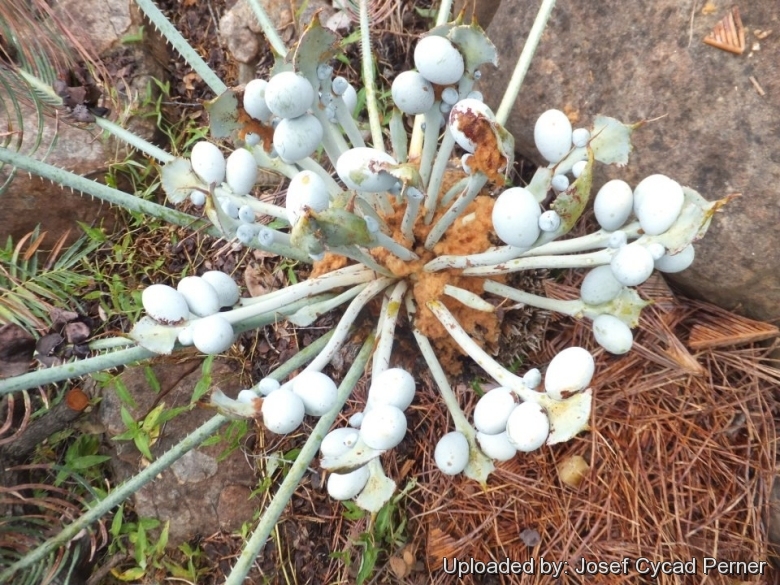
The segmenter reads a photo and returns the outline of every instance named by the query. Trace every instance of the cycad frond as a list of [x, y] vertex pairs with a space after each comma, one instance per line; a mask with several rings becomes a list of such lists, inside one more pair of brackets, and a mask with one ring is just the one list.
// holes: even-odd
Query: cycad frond
[[14, 245], [10, 238], [4, 248], [0, 248], [0, 324], [15, 323], [30, 331], [43, 330], [48, 327], [48, 313], [53, 306], [75, 308], [73, 293], [88, 284], [89, 276], [77, 270], [81, 260], [94, 251], [101, 243], [81, 238], [62, 253], [63, 236], [46, 259], [42, 261], [38, 247], [45, 235], [36, 230]]

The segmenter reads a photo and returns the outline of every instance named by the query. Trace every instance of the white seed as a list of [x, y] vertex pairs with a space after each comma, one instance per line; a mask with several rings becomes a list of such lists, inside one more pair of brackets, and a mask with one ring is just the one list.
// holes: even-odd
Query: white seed
[[344, 474], [331, 473], [328, 478], [327, 489], [329, 496], [338, 501], [343, 501], [351, 499], [357, 496], [363, 489], [367, 483], [370, 475], [367, 465], [351, 472]]
[[380, 404], [390, 404], [402, 410], [406, 410], [414, 399], [415, 393], [415, 381], [412, 375], [402, 368], [389, 368], [373, 378], [368, 394], [367, 403], [373, 406]]
[[313, 104], [315, 97], [315, 92], [310, 82], [305, 78], [291, 71], [277, 73], [270, 79], [265, 90], [265, 101], [268, 108], [274, 114], [282, 118], [295, 118], [304, 114]]
[[583, 302], [590, 305], [597, 305], [611, 301], [618, 296], [623, 289], [623, 284], [616, 279], [609, 264], [592, 269], [585, 277], [582, 282], [580, 290], [580, 296]]
[[326, 183], [315, 173], [307, 169], [296, 174], [292, 179], [288, 188], [286, 199], [286, 207], [288, 220], [292, 226], [302, 217], [305, 206], [317, 212], [327, 209], [330, 201]]
[[147, 314], [156, 321], [164, 325], [174, 325], [183, 322], [189, 316], [189, 308], [185, 297], [175, 289], [169, 286], [161, 284], [153, 284], [143, 290], [142, 297], [142, 304]]
[[357, 92], [355, 88], [352, 84], [348, 84], [347, 87], [342, 96], [343, 101], [344, 101], [348, 111], [354, 116], [358, 101], [357, 96]]
[[655, 268], [662, 272], [669, 273], [675, 273], [680, 272], [688, 268], [693, 262], [695, 255], [694, 246], [690, 244], [677, 254], [673, 255], [666, 254], [655, 261]]
[[220, 308], [219, 300], [217, 292], [212, 285], [201, 277], [195, 276], [189, 276], [180, 280], [177, 286], [177, 291], [184, 296], [187, 302], [190, 312], [199, 317], [203, 317], [217, 313]]
[[197, 207], [200, 207], [204, 205], [206, 201], [206, 194], [201, 191], [193, 190], [190, 195], [190, 199], [191, 203]]
[[540, 235], [539, 222], [541, 209], [533, 194], [525, 188], [515, 187], [506, 190], [497, 198], [492, 213], [493, 226], [499, 238], [507, 244], [520, 248], [529, 248]]
[[238, 219], [238, 214], [239, 206], [227, 196], [219, 197], [218, 196], [217, 201], [221, 208], [224, 213], [233, 219]]
[[624, 181], [615, 179], [605, 183], [598, 192], [594, 201], [594, 213], [599, 224], [605, 231], [613, 231], [623, 226], [631, 214], [634, 204], [634, 197], [630, 186]]
[[429, 82], [441, 85], [449, 85], [458, 82], [465, 72], [465, 65], [463, 57], [457, 49], [450, 41], [443, 37], [435, 35], [431, 35], [421, 39], [415, 47], [414, 56], [415, 67]]
[[504, 387], [499, 387], [491, 390], [482, 396], [477, 403], [475, 408], [473, 417], [475, 426], [478, 431], [490, 435], [494, 435], [503, 432], [506, 428], [506, 423], [513, 409], [517, 406], [518, 402], [516, 395], [509, 389]]
[[266, 428], [270, 431], [277, 434], [284, 434], [291, 433], [300, 426], [303, 420], [305, 412], [304, 405], [300, 397], [287, 388], [280, 388], [265, 397], [262, 407], [263, 422]]
[[608, 239], [608, 247], [612, 249], [618, 249], [626, 245], [628, 241], [627, 233], [621, 230], [618, 230], [611, 233]]
[[578, 128], [573, 130], [572, 135], [572, 144], [576, 147], [585, 147], [590, 139], [590, 131], [584, 128]]
[[194, 172], [207, 184], [215, 183], [219, 185], [225, 180], [226, 162], [224, 157], [218, 147], [210, 142], [204, 140], [198, 142], [193, 146], [190, 157], [192, 167]]
[[570, 121], [561, 110], [551, 109], [543, 113], [537, 120], [534, 130], [534, 140], [537, 148], [542, 156], [551, 163], [558, 163], [571, 150], [572, 140], [572, 127]]
[[316, 416], [322, 416], [331, 410], [336, 402], [337, 389], [336, 385], [330, 377], [320, 372], [313, 371], [301, 373], [292, 380], [292, 391], [299, 396], [303, 402], [306, 414]]
[[391, 90], [393, 100], [395, 104], [403, 113], [413, 115], [425, 113], [433, 106], [435, 98], [433, 85], [419, 73], [415, 71], [404, 71], [394, 79]]
[[509, 440], [507, 432], [505, 431], [496, 435], [489, 435], [479, 432], [476, 435], [477, 441], [484, 454], [490, 458], [497, 461], [507, 461], [513, 458], [517, 453], [517, 449]]
[[214, 314], [209, 316], [193, 321], [192, 326], [192, 336], [194, 346], [201, 352], [208, 355], [215, 355], [223, 352], [230, 348], [234, 339], [234, 332], [230, 323], [224, 317], [219, 314]]
[[252, 246], [263, 228], [259, 224], [245, 223], [241, 223], [236, 230], [236, 237], [243, 245]]
[[179, 332], [177, 336], [177, 340], [181, 345], [186, 346], [190, 346], [193, 344], [192, 333], [192, 325], [188, 325]]
[[245, 87], [243, 99], [243, 106], [245, 111], [253, 118], [266, 124], [270, 121], [272, 114], [265, 101], [265, 92], [268, 85], [268, 81], [261, 79], [252, 79]]
[[641, 181], [634, 190], [634, 212], [644, 232], [649, 235], [658, 235], [667, 231], [674, 223], [681, 212], [684, 201], [684, 194], [681, 186], [675, 181], [661, 174], [656, 174], [648, 177]]
[[654, 261], [650, 253], [645, 247], [636, 242], [622, 247], [616, 252], [611, 261], [610, 265], [615, 278], [621, 283], [626, 286], [636, 286], [646, 281], [652, 273], [654, 266]]
[[348, 423], [350, 426], [358, 430], [362, 425], [364, 417], [364, 412], [356, 412], [349, 418]]
[[633, 335], [630, 328], [622, 321], [613, 315], [603, 314], [597, 317], [593, 322], [593, 328], [594, 336], [598, 344], [611, 354], [622, 355], [630, 351], [633, 343]]
[[542, 213], [539, 219], [539, 227], [542, 232], [554, 232], [561, 226], [561, 217], [555, 210], [551, 209]]
[[226, 164], [226, 181], [232, 192], [237, 195], [247, 195], [252, 189], [257, 179], [258, 173], [258, 167], [253, 155], [247, 149], [239, 148], [229, 155]]
[[356, 443], [359, 437], [358, 432], [352, 428], [336, 428], [328, 433], [323, 439], [320, 448], [321, 455], [325, 458], [334, 458], [339, 457], [351, 450]]
[[537, 368], [531, 368], [523, 377], [523, 381], [526, 386], [531, 389], [535, 389], [541, 384], [542, 378], [540, 370]]
[[450, 126], [450, 130], [458, 145], [469, 153], [474, 153], [478, 145], [473, 139], [473, 129], [482, 126], [484, 123], [495, 124], [495, 115], [489, 107], [481, 101], [467, 98], [456, 103], [451, 109], [448, 120]]
[[657, 242], [651, 242], [645, 246], [655, 262], [665, 255], [666, 251], [665, 247], [661, 243]]
[[318, 147], [322, 141], [323, 133], [322, 125], [317, 118], [310, 114], [304, 114], [298, 117], [282, 119], [274, 131], [273, 144], [278, 155], [284, 162], [293, 163], [305, 158], [312, 154]]
[[378, 167], [382, 164], [397, 165], [398, 163], [388, 154], [369, 147], [357, 147], [346, 151], [339, 157], [336, 163], [336, 171], [342, 181], [348, 188], [363, 192], [374, 193], [380, 193], [388, 190], [396, 184], [397, 179]]
[[256, 218], [254, 210], [248, 205], [243, 205], [239, 208], [238, 215], [238, 219], [243, 223], [247, 224], [251, 224], [255, 222]]
[[384, 404], [378, 404], [366, 413], [360, 431], [361, 438], [370, 448], [381, 450], [392, 449], [400, 443], [406, 433], [407, 423], [404, 413], [395, 406]]
[[279, 382], [273, 378], [267, 377], [260, 380], [256, 385], [257, 391], [264, 396], [268, 395], [272, 392], [279, 389], [281, 386]]
[[558, 174], [553, 177], [551, 181], [551, 185], [553, 189], [559, 192], [565, 191], [568, 189], [570, 182], [567, 176], [563, 174]]
[[589, 385], [595, 371], [595, 363], [591, 354], [583, 348], [574, 346], [564, 349], [555, 356], [549, 365], [545, 374], [545, 391], [552, 398], [556, 400], [563, 400], [568, 396], [586, 389]]
[[215, 270], [204, 272], [201, 277], [214, 287], [218, 295], [219, 301], [221, 307], [231, 307], [238, 302], [240, 295], [239, 287], [229, 275], [221, 271]]
[[547, 415], [541, 406], [533, 402], [524, 402], [513, 410], [508, 420], [506, 429], [508, 440], [519, 452], [531, 452], [542, 446], [549, 435], [550, 425]]
[[434, 457], [437, 467], [446, 475], [456, 475], [462, 472], [468, 463], [469, 459], [469, 445], [465, 436], [457, 430], [444, 435], [438, 442], [435, 448]]
[[572, 167], [571, 172], [575, 179], [579, 178], [584, 171], [587, 165], [587, 161], [579, 161], [575, 163]]

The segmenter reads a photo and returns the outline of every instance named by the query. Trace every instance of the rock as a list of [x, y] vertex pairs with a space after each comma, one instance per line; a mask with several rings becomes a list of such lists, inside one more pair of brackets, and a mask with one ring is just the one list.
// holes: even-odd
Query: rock
[[[741, 17], [746, 30], [747, 48], [740, 56], [705, 45], [702, 40], [728, 11], [732, 3], [715, 0], [715, 12], [708, 15], [672, 0], [642, 3], [607, 0], [595, 4], [563, 0], [558, 2], [508, 123], [520, 153], [541, 162], [532, 141], [535, 118], [549, 108], [563, 109], [577, 125], [588, 125], [596, 114], [605, 114], [629, 122], [652, 120], [634, 134], [635, 151], [626, 169], [611, 169], [596, 180], [596, 187], [609, 178], [621, 177], [633, 185], [649, 174], [663, 173], [696, 190], [711, 201], [733, 193], [742, 193], [718, 214], [705, 238], [696, 244], [696, 260], [690, 269], [671, 278], [689, 293], [730, 309], [736, 307], [749, 316], [766, 320], [780, 317], [780, 251], [775, 233], [780, 220], [778, 189], [780, 182], [780, 150], [777, 138], [777, 121], [780, 114], [780, 63], [776, 58], [780, 43], [780, 17], [774, 0], [758, 0], [743, 5]], [[497, 108], [540, 3], [535, 0], [503, 0], [487, 33], [498, 48], [501, 61], [498, 71], [485, 66], [479, 87], [492, 107]], [[755, 29], [775, 30], [762, 41], [754, 35]], [[762, 96], [750, 78], [761, 84]]]
[[65, 26], [71, 30], [79, 32], [79, 39], [86, 38], [92, 49], [98, 54], [104, 54], [118, 44], [122, 37], [130, 33], [134, 24], [131, 14], [131, 3], [127, 0], [106, 0], [102, 1], [88, 0], [57, 0], [55, 9], [55, 13]]
[[496, 12], [501, 4], [502, 0], [464, 0], [456, 0], [453, 4], [453, 15], [457, 17], [463, 10], [464, 16], [464, 23], [470, 23], [474, 17], [477, 23], [483, 28], [487, 28], [490, 24]]
[[[125, 103], [131, 103], [146, 92], [147, 85], [152, 77], [162, 79], [166, 76], [159, 62], [159, 43], [122, 44], [121, 39], [125, 35], [138, 30], [141, 20], [132, 0], [63, 0], [57, 4], [56, 13], [71, 30], [78, 31], [79, 42], [109, 65], [123, 59], [121, 77], [123, 82], [116, 89]], [[0, 215], [0, 237], [5, 238], [10, 234], [16, 241], [40, 224], [41, 229], [48, 232], [48, 245], [70, 230], [69, 243], [81, 236], [77, 221], [93, 224], [108, 214], [109, 205], [58, 188], [48, 181], [21, 172], [16, 175], [6, 191], [2, 193], [3, 211]], [[35, 108], [21, 100], [19, 114], [22, 118], [23, 140], [20, 148], [14, 141], [10, 147], [40, 159], [44, 157], [48, 163], [91, 179], [101, 180], [109, 164], [126, 152], [118, 141], [101, 139], [101, 131], [93, 124], [84, 124], [63, 108], [54, 115], [45, 116], [41, 126]], [[147, 139], [152, 138], [155, 128], [151, 118], [133, 117], [129, 121], [132, 130]], [[16, 112], [12, 109], [9, 118], [10, 130], [17, 130]], [[4, 165], [0, 170], [0, 186], [5, 181], [11, 169]], [[103, 102], [105, 106], [115, 111], [123, 104]], [[37, 149], [33, 146], [38, 139], [40, 143]]]
[[17, 376], [26, 373], [29, 369], [32, 361], [36, 343], [35, 338], [23, 328], [15, 324], [10, 323], [0, 326], [0, 379]]
[[[239, 448], [222, 458], [225, 442], [213, 445], [197, 447], [183, 456], [153, 482], [137, 492], [133, 499], [133, 508], [139, 516], [158, 518], [162, 522], [169, 521], [169, 546], [176, 546], [199, 535], [209, 535], [220, 530], [229, 531], [237, 530], [243, 523], [252, 519], [256, 506], [249, 497], [256, 481], [253, 469]], [[201, 359], [191, 359], [175, 363], [159, 362], [151, 366], [160, 386], [159, 395], [149, 387], [143, 367], [129, 368], [119, 377], [137, 406], [128, 409], [135, 420], [142, 420], [149, 411], [162, 401], [167, 408], [189, 405], [194, 388], [201, 376]], [[156, 442], [150, 450], [157, 458], [214, 415], [216, 411], [197, 407], [180, 414], [164, 425]], [[142, 458], [133, 441], [107, 441], [113, 450], [112, 464], [115, 482], [121, 482], [139, 472], [143, 466]], [[100, 421], [110, 438], [127, 430], [121, 418], [121, 401], [113, 388], [105, 388], [99, 412]], [[212, 368], [212, 380], [226, 393], [235, 397], [240, 386], [237, 376], [224, 361], [216, 360]]]
[[[234, 59], [239, 62], [239, 82], [244, 84], [255, 77], [254, 68], [269, 45], [264, 36], [260, 25], [247, 0], [239, 0], [221, 17], [219, 25], [219, 34]], [[261, 0], [261, 4], [287, 46], [291, 46], [291, 41], [299, 36], [304, 26], [311, 22], [314, 15], [319, 11], [320, 22], [324, 24], [328, 16], [334, 12], [332, 6], [322, 0], [300, 1]]]

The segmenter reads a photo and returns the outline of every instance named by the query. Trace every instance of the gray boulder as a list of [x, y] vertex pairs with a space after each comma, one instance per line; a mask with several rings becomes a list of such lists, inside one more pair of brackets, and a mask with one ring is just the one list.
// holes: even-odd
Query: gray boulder
[[[741, 56], [703, 44], [703, 39], [729, 10], [731, 4], [717, 0], [715, 13], [691, 12], [691, 5], [668, 0], [641, 3], [610, 0], [594, 3], [559, 0], [508, 123], [522, 155], [539, 160], [533, 141], [534, 120], [548, 108], [563, 109], [578, 125], [587, 126], [598, 113], [630, 122], [652, 120], [634, 134], [635, 150], [626, 169], [608, 169], [600, 181], [619, 176], [633, 185], [649, 174], [664, 173], [713, 200], [741, 192], [715, 219], [705, 238], [696, 245], [697, 259], [689, 270], [671, 278], [689, 292], [727, 308], [736, 308], [757, 319], [780, 318], [780, 254], [776, 229], [780, 221], [780, 71], [777, 2], [760, 0], [741, 5], [747, 47]], [[490, 106], [497, 107], [537, 11], [539, 0], [503, 0], [488, 31], [501, 59], [498, 70], [485, 69], [480, 88]], [[754, 31], [764, 29], [776, 31], [761, 40]]]
[[[169, 521], [169, 545], [174, 546], [198, 536], [210, 535], [220, 530], [233, 531], [252, 518], [257, 504], [249, 498], [256, 483], [254, 468], [239, 448], [229, 449], [225, 441], [211, 446], [200, 446], [190, 451], [133, 496], [133, 508], [139, 516], [157, 518], [162, 522]], [[190, 359], [169, 363], [158, 362], [151, 366], [161, 388], [158, 394], [151, 389], [142, 366], [129, 368], [119, 377], [136, 406], [127, 407], [134, 420], [140, 421], [156, 406], [163, 402], [167, 409], [190, 405], [193, 390], [201, 376], [201, 359]], [[178, 415], [161, 427], [159, 436], [150, 450], [157, 458], [216, 414], [213, 409], [196, 407]], [[145, 464], [133, 441], [111, 441], [107, 442], [112, 451], [112, 465], [115, 482], [124, 481], [139, 472]], [[121, 415], [122, 402], [114, 387], [105, 388], [99, 412], [99, 419], [109, 438], [126, 431]], [[234, 398], [240, 386], [238, 377], [223, 360], [215, 360], [212, 370], [213, 383]]]
[[[167, 50], [156, 36], [147, 32], [144, 43], [122, 44], [123, 37], [139, 30], [141, 17], [132, 0], [61, 0], [55, 8], [58, 18], [75, 34], [84, 48], [101, 58], [111, 67], [113, 63], [124, 63], [121, 83], [117, 83], [118, 102], [102, 104], [112, 109], [121, 109], [144, 95], [152, 77], [163, 79], [165, 74], [160, 63]], [[78, 117], [64, 108], [39, 120], [36, 110], [23, 100], [19, 100], [23, 139], [19, 151], [58, 167], [100, 182], [111, 162], [126, 155], [123, 144], [101, 138], [101, 130], [93, 124], [81, 122]], [[18, 240], [38, 225], [49, 234], [47, 243], [51, 244], [70, 230], [70, 243], [82, 234], [76, 222], [94, 223], [101, 217], [111, 218], [108, 206], [62, 189], [35, 176], [19, 172], [4, 192], [0, 194], [0, 238], [4, 242], [9, 235]], [[151, 139], [155, 129], [151, 118], [134, 117], [122, 124], [130, 124], [132, 130], [147, 139]], [[15, 113], [12, 108], [6, 117], [0, 114], [0, 123], [14, 131], [20, 130]], [[0, 169], [0, 184], [4, 183], [10, 171], [7, 165]], [[7, 108], [13, 107], [10, 101], [3, 99]], [[16, 140], [10, 146], [17, 149]], [[114, 110], [109, 117], [117, 116]]]

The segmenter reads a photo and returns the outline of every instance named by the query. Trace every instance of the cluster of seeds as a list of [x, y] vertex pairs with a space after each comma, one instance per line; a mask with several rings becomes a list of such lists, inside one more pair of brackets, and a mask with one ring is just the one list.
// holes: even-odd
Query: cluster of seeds
[[[632, 189], [623, 181], [610, 181], [599, 190], [594, 203], [599, 232], [562, 240], [580, 217], [589, 198], [594, 164], [626, 164], [632, 128], [610, 118], [598, 117], [591, 128], [574, 128], [563, 112], [551, 109], [539, 117], [533, 132], [538, 150], [548, 162], [525, 187], [506, 187], [515, 142], [474, 86], [481, 66], [496, 61], [495, 49], [478, 27], [455, 23], [437, 27], [418, 42], [414, 52], [415, 70], [399, 73], [390, 90], [396, 109], [388, 123], [392, 154], [386, 150], [383, 133], [372, 126], [373, 146], [368, 146], [355, 115], [356, 88], [334, 73], [327, 59], [336, 40], [316, 24], [304, 34], [291, 61], [279, 61], [272, 76], [225, 93], [210, 104], [212, 136], [231, 139], [237, 147], [226, 159], [215, 142], [197, 142], [189, 159], [176, 159], [163, 167], [163, 187], [173, 203], [190, 196], [226, 238], [304, 261], [322, 261], [327, 253], [353, 261], [321, 265], [310, 280], [254, 299], [241, 299], [233, 309], [217, 313], [226, 304], [196, 300], [208, 282], [184, 278], [178, 289], [185, 302], [175, 317], [155, 320], [176, 330], [178, 341], [210, 354], [228, 348], [236, 326], [247, 320], [283, 316], [302, 326], [313, 322], [319, 315], [350, 301], [326, 347], [299, 375], [282, 384], [268, 377], [233, 400], [215, 392], [211, 401], [225, 412], [238, 416], [262, 416], [265, 427], [276, 434], [298, 430], [306, 415], [320, 416], [336, 407], [337, 384], [321, 371], [345, 342], [361, 309], [382, 294], [370, 390], [364, 410], [352, 416], [349, 427], [333, 430], [322, 443], [322, 467], [331, 471], [327, 490], [336, 499], [352, 499], [373, 512], [388, 500], [395, 484], [383, 473], [378, 456], [397, 446], [408, 430], [404, 411], [414, 399], [415, 381], [407, 371], [390, 367], [396, 321], [402, 308], [451, 415], [456, 431], [445, 432], [435, 451], [436, 466], [449, 476], [461, 473], [484, 482], [496, 462], [569, 439], [587, 427], [590, 416], [594, 359], [583, 347], [568, 348], [555, 357], [544, 374], [534, 368], [521, 377], [506, 371], [474, 337], [474, 325], [487, 315], [496, 322], [496, 306], [508, 300], [591, 320], [596, 341], [610, 353], [629, 352], [640, 311], [645, 304], [634, 289], [655, 270], [682, 271], [693, 259], [692, 241], [704, 234], [713, 206], [664, 175], [652, 175]], [[432, 321], [451, 343], [476, 360], [499, 385], [480, 399], [470, 424], [453, 394], [431, 338], [437, 338]], [[588, 268], [579, 300], [557, 301], [512, 288], [492, 276], [536, 268]], [[251, 194], [261, 167], [284, 174], [290, 180], [284, 207], [261, 202]], [[470, 237], [479, 216], [486, 220], [476, 231], [489, 231], [506, 245], [495, 246]], [[410, 140], [404, 129], [403, 115], [419, 116]], [[335, 174], [311, 157], [321, 147]], [[260, 222], [268, 215], [291, 228], [274, 229]], [[458, 176], [444, 178], [455, 160]], [[482, 244], [464, 248], [466, 239]], [[202, 340], [206, 328], [215, 339]], [[542, 206], [552, 193], [553, 204]]]

